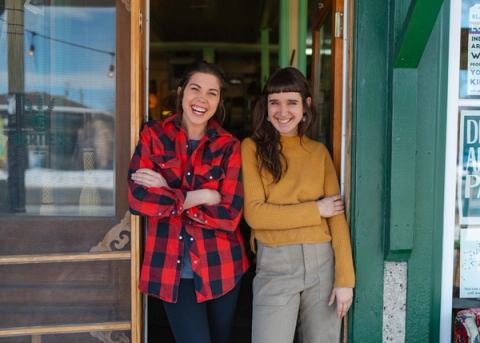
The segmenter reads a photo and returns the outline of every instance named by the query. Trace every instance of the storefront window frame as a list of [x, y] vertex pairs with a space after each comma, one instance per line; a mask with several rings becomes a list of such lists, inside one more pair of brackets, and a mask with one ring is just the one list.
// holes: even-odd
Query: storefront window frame
[[462, 1], [450, 1], [449, 55], [448, 74], [448, 87], [446, 135], [445, 148], [445, 166], [444, 199], [443, 238], [441, 307], [440, 320], [440, 343], [451, 343], [453, 332], [452, 322], [453, 298], [452, 294], [454, 279], [454, 248], [457, 199], [457, 166], [459, 117], [461, 108], [473, 108], [480, 109], [480, 99], [461, 98], [460, 91], [461, 18], [462, 14]]

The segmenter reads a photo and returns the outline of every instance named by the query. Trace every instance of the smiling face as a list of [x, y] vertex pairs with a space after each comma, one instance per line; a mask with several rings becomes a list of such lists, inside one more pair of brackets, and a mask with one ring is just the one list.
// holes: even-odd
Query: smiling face
[[[283, 92], [279, 93], [272, 93], [267, 96], [267, 109], [269, 121], [280, 134], [286, 136], [293, 136], [298, 134], [298, 126], [304, 114], [304, 110], [303, 101], [300, 92]], [[307, 97], [307, 102], [310, 100]]]
[[194, 131], [196, 132], [200, 131], [204, 132], [206, 128], [209, 119], [214, 115], [217, 110], [220, 100], [221, 91], [220, 86], [220, 82], [216, 76], [206, 73], [197, 72], [192, 75], [183, 90], [182, 107], [183, 114], [182, 117], [182, 125], [186, 128], [189, 133]]

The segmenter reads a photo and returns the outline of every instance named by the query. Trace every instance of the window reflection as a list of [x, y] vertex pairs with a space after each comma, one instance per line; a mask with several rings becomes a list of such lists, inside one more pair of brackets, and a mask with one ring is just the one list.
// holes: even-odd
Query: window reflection
[[[454, 240], [454, 273], [452, 296], [452, 317], [454, 321], [452, 328], [452, 339], [469, 341], [469, 328], [475, 328], [476, 324], [470, 325], [472, 316], [480, 306], [480, 280], [478, 276], [478, 267], [480, 259], [480, 203], [479, 182], [480, 184], [479, 167], [480, 147], [479, 124], [480, 112], [478, 107], [460, 107], [459, 112], [459, 122], [457, 166], [457, 205]], [[462, 5], [460, 41], [461, 42], [460, 61], [459, 97], [465, 99], [480, 99], [480, 0], [463, 0]]]
[[460, 85], [459, 90], [460, 94], [460, 98], [480, 98], [480, 1], [476, 0], [463, 0], [462, 5], [461, 32], [460, 76]]
[[0, 79], [9, 81], [0, 83], [0, 214], [4, 215], [103, 216], [114, 215], [114, 162], [115, 92], [115, 1], [44, 1], [39, 5], [24, 5], [22, 1], [6, 1], [5, 11], [0, 15]]
[[318, 83], [315, 88], [319, 90], [315, 95], [317, 103], [317, 108], [319, 131], [318, 139], [325, 144], [330, 145], [331, 139], [331, 134], [330, 130], [332, 118], [332, 66], [333, 62], [332, 55], [332, 40], [331, 25], [332, 15], [329, 13], [320, 29], [319, 36], [319, 46], [318, 65], [319, 77], [314, 81]]

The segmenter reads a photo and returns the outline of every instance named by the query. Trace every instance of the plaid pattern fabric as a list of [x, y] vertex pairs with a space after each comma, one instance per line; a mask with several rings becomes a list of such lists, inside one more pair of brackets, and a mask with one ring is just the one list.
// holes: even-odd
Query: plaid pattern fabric
[[[188, 157], [187, 150], [188, 138], [185, 131], [180, 124], [180, 117], [176, 115], [161, 122], [148, 122], [141, 131], [139, 142], [130, 163], [128, 175], [128, 195], [131, 213], [148, 217], [148, 224], [146, 244], [139, 285], [140, 290], [168, 302], [177, 302], [178, 292], [185, 244], [184, 240], [185, 232], [189, 233], [191, 242], [190, 256], [194, 277], [197, 301], [201, 302], [222, 296], [234, 287], [248, 267], [243, 241], [238, 225], [242, 213], [243, 203], [243, 192], [239, 141], [226, 131], [214, 120], [209, 121], [206, 134], [192, 154]], [[221, 195], [222, 199], [220, 204], [213, 206], [201, 205], [184, 210], [183, 205], [187, 191], [205, 188], [217, 190]], [[139, 168], [148, 168], [161, 173], [168, 183], [170, 188], [148, 188], [135, 184], [131, 179], [131, 175]]]

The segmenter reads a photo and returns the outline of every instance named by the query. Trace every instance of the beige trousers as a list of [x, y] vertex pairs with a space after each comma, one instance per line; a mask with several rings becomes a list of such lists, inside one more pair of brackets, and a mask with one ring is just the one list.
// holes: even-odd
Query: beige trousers
[[317, 244], [299, 244], [276, 247], [269, 247], [258, 241], [256, 274], [253, 283], [252, 343], [293, 343], [298, 320], [298, 337], [302, 343], [339, 343], [341, 320], [336, 317], [336, 304], [328, 306], [329, 298], [333, 287], [334, 277], [334, 257], [330, 242]]

